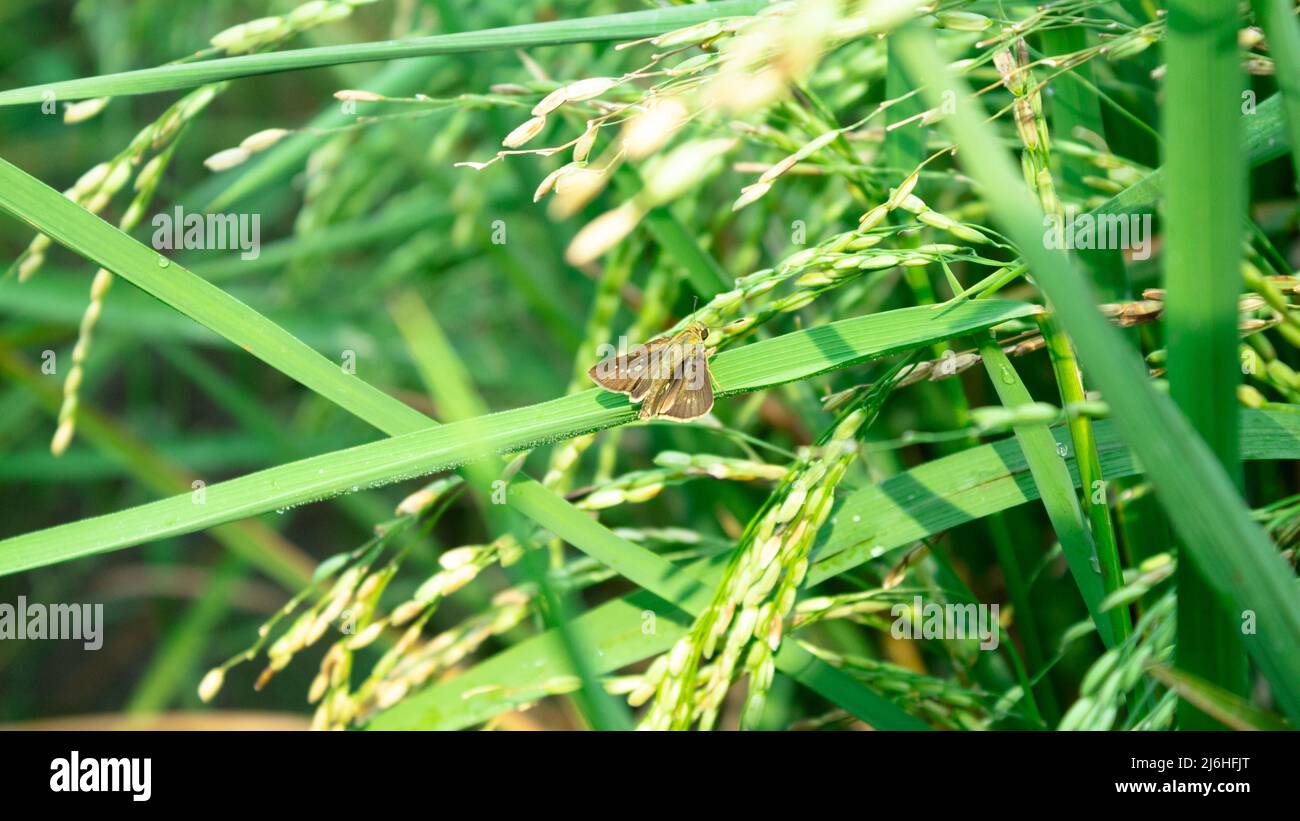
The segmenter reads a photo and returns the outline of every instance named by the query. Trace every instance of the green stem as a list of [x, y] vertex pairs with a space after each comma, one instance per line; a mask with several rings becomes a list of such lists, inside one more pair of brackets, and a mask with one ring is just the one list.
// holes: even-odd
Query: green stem
[[[1243, 88], [1236, 34], [1240, 22], [1236, 0], [1176, 0], [1169, 4], [1167, 103], [1164, 129], [1168, 172], [1166, 208], [1166, 319], [1170, 394], [1238, 488], [1241, 483], [1237, 436], [1238, 414], [1237, 300], [1240, 289], [1241, 219], [1246, 207], [1239, 110]], [[1185, 548], [1176, 575], [1178, 590], [1177, 667], [1242, 696], [1248, 692], [1248, 667], [1235, 623], [1203, 575], [1207, 569]], [[1205, 729], [1222, 726], [1184, 700], [1179, 705], [1180, 727]]]
[[[1104, 594], [1099, 572], [1093, 565], [1096, 553], [1080, 507], [1068, 469], [1057, 448], [1056, 442], [1046, 423], [1017, 424], [1015, 433], [1068, 563], [1075, 582], [1105, 645], [1110, 648], [1117, 644], [1116, 631], [1110, 619], [1102, 613], [1099, 606]], [[990, 334], [981, 342], [980, 353], [989, 376], [1004, 406], [1013, 409], [1031, 404], [1032, 398], [999, 344]]]
[[[1067, 421], [1080, 478], [1083, 508], [1088, 518], [1098, 559], [1104, 591], [1108, 595], [1123, 586], [1122, 564], [1107, 502], [1107, 484], [1103, 476], [1091, 420], [1087, 416], [1069, 411], [1072, 405], [1086, 400], [1082, 378], [1070, 342], [1049, 313], [1039, 317], [1039, 323], [1051, 360]], [[1127, 609], [1113, 607], [1108, 613], [1117, 640], [1122, 641], [1131, 633], [1132, 627]]]

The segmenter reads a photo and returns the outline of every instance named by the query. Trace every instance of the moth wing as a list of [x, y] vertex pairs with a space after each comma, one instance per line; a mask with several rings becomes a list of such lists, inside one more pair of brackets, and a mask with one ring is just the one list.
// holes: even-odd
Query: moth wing
[[652, 346], [643, 344], [633, 347], [624, 354], [607, 357], [590, 368], [587, 375], [599, 386], [618, 393], [631, 394], [648, 373], [650, 367]]
[[662, 380], [656, 380], [651, 373], [643, 373], [636, 381], [628, 392], [630, 400], [634, 403], [640, 402], [646, 399], [647, 395], [653, 395], [653, 390], [657, 384], [662, 384]]
[[702, 352], [690, 354], [683, 364], [683, 370], [681, 378], [675, 381], [671, 389], [671, 394], [660, 403], [656, 415], [683, 421], [694, 419], [709, 414], [714, 404], [711, 375], [708, 370], [707, 359]]
[[662, 380], [654, 381], [648, 379], [643, 383], [648, 387], [648, 391], [643, 392], [643, 401], [638, 417], [643, 420], [658, 417], [661, 413], [662, 409], [672, 402], [672, 397], [680, 386], [680, 381], [671, 382]]
[[707, 385], [697, 390], [683, 390], [678, 393], [673, 403], [667, 407], [663, 407], [657, 415], [681, 421], [688, 421], [704, 416], [710, 412], [714, 404], [714, 399], [711, 387]]

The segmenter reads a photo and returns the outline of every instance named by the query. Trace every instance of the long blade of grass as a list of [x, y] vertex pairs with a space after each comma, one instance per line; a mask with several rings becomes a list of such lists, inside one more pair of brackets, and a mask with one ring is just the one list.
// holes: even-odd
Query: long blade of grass
[[[1295, 637], [1300, 634], [1300, 607], [1290, 569], [1255, 522], [1215, 456], [1171, 401], [1150, 387], [1142, 360], [1100, 313], [1085, 309], [1098, 301], [1063, 253], [1045, 247], [1041, 240], [1042, 214], [1015, 172], [1005, 151], [977, 105], [960, 95], [956, 113], [941, 123], [961, 149], [960, 162], [985, 192], [997, 192], [985, 198], [993, 215], [1017, 245], [1042, 288], [1055, 304], [1072, 306], [1060, 319], [1113, 412], [1123, 434], [1146, 467], [1159, 496], [1187, 550], [1211, 579], [1216, 593], [1237, 612], [1253, 610], [1258, 618], [1258, 633], [1241, 638], [1273, 686], [1276, 698], [1293, 720], [1300, 718], [1300, 656], [1294, 652]], [[895, 34], [912, 45], [904, 52], [909, 74], [926, 83], [925, 92], [932, 105], [940, 104], [938, 89], [958, 87], [937, 54], [931, 34], [911, 27]]]
[[[1114, 646], [1120, 638], [1116, 623], [1099, 607], [1105, 593], [1097, 561], [1096, 551], [1081, 510], [1070, 475], [1057, 449], [1057, 443], [1046, 424], [1017, 425], [1014, 433], [1026, 457], [1046, 511], [1058, 538], [1075, 582], [1106, 647]], [[1032, 403], [1032, 398], [999, 344], [990, 335], [980, 344], [980, 352], [988, 374], [1003, 405], [1012, 409]]]
[[[1237, 387], [1241, 379], [1237, 347], [1239, 278], [1233, 275], [1241, 265], [1241, 220], [1246, 208], [1238, 111], [1241, 103], [1242, 79], [1237, 45], [1238, 5], [1234, 0], [1176, 0], [1169, 4], [1168, 67], [1164, 129], [1167, 167], [1165, 266], [1166, 304], [1165, 313], [1170, 395], [1236, 484], [1242, 482], [1237, 452]], [[1177, 662], [1181, 670], [1241, 696], [1248, 691], [1248, 664], [1237, 635], [1237, 620], [1221, 607], [1196, 553], [1178, 564]], [[1187, 729], [1222, 726], [1184, 699], [1179, 706], [1180, 725]]]
[[749, 15], [766, 5], [765, 0], [725, 0], [721, 2], [693, 4], [673, 7], [400, 40], [300, 49], [159, 66], [147, 69], [57, 82], [0, 92], [0, 106], [40, 102], [44, 95], [63, 101], [110, 96], [126, 96], [189, 88], [224, 80], [280, 72], [346, 64], [483, 51], [645, 38], [716, 18]]
[[[809, 573], [810, 584], [828, 579], [875, 557], [882, 550], [910, 544], [969, 521], [1039, 498], [1028, 462], [1015, 439], [1006, 439], [933, 461], [850, 494], [839, 509], [816, 553], [816, 563]], [[1243, 412], [1241, 437], [1242, 457], [1252, 460], [1285, 460], [1300, 452], [1300, 406], [1276, 406], [1276, 410]], [[1143, 474], [1139, 459], [1121, 437], [1121, 429], [1113, 422], [1104, 419], [1093, 426], [1104, 475], [1114, 479]], [[1058, 444], [1068, 445], [1071, 437], [1064, 427], [1051, 429]], [[1080, 481], [1073, 454], [1065, 460], [1076, 487]]]
[[[208, 486], [204, 505], [195, 505], [188, 493], [116, 513], [0, 541], [0, 575], [147, 541], [377, 485], [411, 478], [457, 466], [491, 454], [510, 452], [633, 421], [637, 411], [626, 398], [597, 388], [543, 403], [437, 427], [429, 427], [380, 441], [306, 459]], [[807, 378], [834, 369], [905, 351], [917, 346], [987, 328], [1005, 320], [1032, 315], [1038, 308], [1027, 303], [982, 301], [951, 307], [923, 306], [846, 320], [773, 338], [719, 354], [710, 364], [722, 397]]]
[[1276, 64], [1276, 76], [1285, 111], [1286, 128], [1292, 147], [1292, 159], [1296, 174], [1296, 184], [1300, 186], [1300, 23], [1295, 16], [1294, 4], [1281, 0], [1253, 0], [1252, 5], [1258, 21], [1265, 32], [1270, 48], [1270, 53]]

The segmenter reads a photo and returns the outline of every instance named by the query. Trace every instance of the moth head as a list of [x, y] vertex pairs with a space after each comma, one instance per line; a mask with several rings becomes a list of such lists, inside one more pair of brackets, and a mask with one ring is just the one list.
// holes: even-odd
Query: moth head
[[694, 322], [688, 326], [687, 331], [697, 334], [702, 341], [707, 339], [709, 335], [709, 330], [707, 326], [702, 323]]

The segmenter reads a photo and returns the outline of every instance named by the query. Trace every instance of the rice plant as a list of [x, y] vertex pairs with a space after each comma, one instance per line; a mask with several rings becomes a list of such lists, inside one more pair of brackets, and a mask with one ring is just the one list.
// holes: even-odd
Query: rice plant
[[[0, 89], [0, 238], [10, 261], [0, 281], [0, 479], [7, 483], [0, 534], [0, 722], [13, 727], [94, 714], [96, 726], [279, 726], [321, 729], [1278, 729], [1300, 720], [1300, 486], [1300, 228], [1300, 27], [1293, 2], [1086, 0], [724, 0], [696, 3], [247, 0], [169, 7], [80, 1], [69, 21], [39, 3], [14, 4]], [[80, 602], [95, 649], [41, 610]]]

